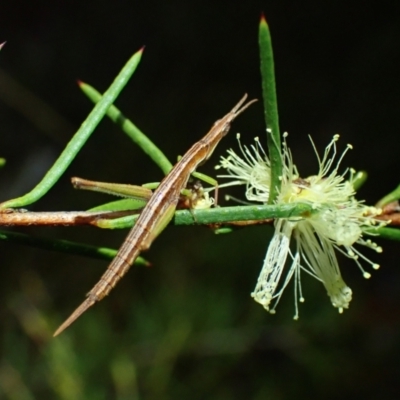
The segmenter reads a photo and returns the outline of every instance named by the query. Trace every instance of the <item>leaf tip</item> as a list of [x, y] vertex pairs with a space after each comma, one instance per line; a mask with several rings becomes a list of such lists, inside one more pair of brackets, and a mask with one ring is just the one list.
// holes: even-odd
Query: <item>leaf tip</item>
[[262, 11], [260, 19], [260, 25], [268, 25], [266, 19], [265, 15]]
[[3, 48], [6, 43], [6, 41], [5, 41], [1, 43], [0, 44], [0, 50]]

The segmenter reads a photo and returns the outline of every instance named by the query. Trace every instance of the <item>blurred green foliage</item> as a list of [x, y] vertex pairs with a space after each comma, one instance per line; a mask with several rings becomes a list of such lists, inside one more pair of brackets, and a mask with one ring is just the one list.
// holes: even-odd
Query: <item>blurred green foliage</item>
[[[56, 340], [51, 337], [54, 329], [70, 309], [56, 305], [42, 278], [31, 270], [23, 272], [8, 301], [9, 316], [3, 321], [2, 358], [0, 369], [0, 386], [4, 397], [14, 399], [47, 398], [74, 399], [190, 398], [195, 399], [290, 398], [302, 393], [322, 394], [327, 386], [336, 386], [338, 380], [348, 386], [353, 380], [362, 381], [367, 378], [358, 366], [374, 358], [373, 368], [377, 379], [391, 372], [385, 371], [385, 356], [390, 343], [380, 343], [381, 335], [390, 334], [385, 326], [377, 326], [370, 321], [378, 310], [368, 310], [368, 305], [363, 305], [361, 287], [357, 288], [351, 309], [339, 316], [331, 306], [322, 286], [311, 279], [304, 279], [306, 302], [302, 307], [300, 322], [293, 321], [293, 297], [289, 289], [280, 305], [276, 316], [270, 316], [248, 296], [258, 272], [257, 256], [245, 256], [241, 250], [268, 241], [268, 229], [256, 228], [260, 240], [249, 234], [248, 229], [229, 235], [204, 238], [201, 244], [202, 250], [194, 253], [196, 260], [178, 254], [179, 248], [160, 255], [166, 262], [158, 261], [156, 267], [133, 269], [113, 294], [95, 307]], [[359, 390], [364, 394], [373, 382], [365, 382]], [[182, 243], [187, 232], [178, 232], [176, 239]], [[73, 291], [71, 303], [79, 302], [81, 297]], [[234, 262], [243, 266], [239, 271], [230, 269]], [[222, 249], [226, 256], [212, 256]], [[354, 346], [360, 351], [354, 358]], [[71, 272], [78, 279], [72, 265]]]

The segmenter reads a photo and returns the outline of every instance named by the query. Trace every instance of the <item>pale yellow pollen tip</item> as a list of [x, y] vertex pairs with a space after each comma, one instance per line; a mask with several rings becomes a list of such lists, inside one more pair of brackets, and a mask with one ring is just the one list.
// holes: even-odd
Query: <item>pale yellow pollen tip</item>
[[340, 137], [340, 135], [339, 134], [335, 134], [333, 137], [334, 142], [335, 141], [338, 141]]
[[288, 132], [284, 132], [283, 135], [284, 138], [288, 137]]
[[372, 264], [373, 269], [377, 270], [381, 267], [380, 266], [379, 264]]
[[240, 133], [237, 133], [236, 135], [236, 139], [239, 140], [241, 136]]
[[371, 278], [371, 274], [367, 272], [365, 272], [364, 271], [363, 276], [365, 279], [370, 279]]
[[352, 149], [353, 149], [353, 146], [351, 144], [347, 144], [347, 148]]

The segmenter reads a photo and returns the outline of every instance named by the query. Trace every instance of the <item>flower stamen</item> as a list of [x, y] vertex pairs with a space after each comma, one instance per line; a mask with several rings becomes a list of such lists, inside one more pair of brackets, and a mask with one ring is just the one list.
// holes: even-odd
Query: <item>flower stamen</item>
[[[356, 200], [353, 184], [356, 174], [353, 169], [347, 169], [340, 175], [338, 171], [346, 153], [353, 147], [349, 144], [338, 158], [336, 143], [340, 137], [336, 134], [326, 148], [321, 159], [310, 136], [310, 140], [318, 162], [319, 169], [317, 174], [301, 179], [286, 141], [287, 133], [283, 133], [282, 158], [283, 166], [281, 179], [281, 188], [275, 203], [281, 205], [292, 203], [309, 203], [315, 211], [308, 216], [275, 220], [275, 232], [269, 245], [256, 286], [251, 296], [269, 312], [273, 314], [285, 288], [294, 275], [295, 314], [293, 319], [298, 319], [299, 313], [298, 302], [304, 302], [301, 283], [301, 270], [322, 282], [333, 305], [341, 313], [348, 307], [352, 297], [352, 291], [344, 282], [339, 269], [335, 249], [354, 261], [366, 279], [372, 275], [362, 267], [360, 260], [367, 262], [374, 269], [378, 269], [379, 265], [372, 262], [352, 245], [357, 244], [368, 247], [379, 253], [383, 249], [369, 239], [364, 240], [362, 236], [370, 233], [365, 230], [372, 226], [383, 226], [385, 222], [375, 220], [381, 210], [365, 206], [362, 201]], [[228, 173], [219, 177], [236, 179], [227, 185], [246, 184], [246, 198], [250, 201], [268, 203], [271, 178], [270, 161], [257, 137], [254, 144], [249, 147], [241, 144], [238, 134], [239, 148], [244, 158], [240, 158], [233, 150], [228, 150], [228, 157], [222, 157], [218, 167], [226, 169]], [[297, 242], [294, 253], [289, 249], [292, 238]], [[287, 271], [282, 283], [280, 283], [284, 268]]]

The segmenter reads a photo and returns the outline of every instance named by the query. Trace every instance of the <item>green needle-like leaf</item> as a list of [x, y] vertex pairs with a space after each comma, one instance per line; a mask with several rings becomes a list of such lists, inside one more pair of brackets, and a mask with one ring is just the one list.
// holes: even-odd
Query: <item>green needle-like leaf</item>
[[367, 233], [371, 233], [373, 235], [377, 235], [381, 238], [393, 240], [398, 241], [400, 241], [400, 229], [387, 227], [382, 227], [380, 228], [374, 228], [366, 230]]
[[[112, 260], [116, 255], [118, 250], [104, 247], [98, 247], [90, 245], [86, 245], [66, 240], [56, 240], [34, 237], [24, 234], [8, 231], [0, 231], [0, 240], [4, 240], [29, 246], [71, 254], [75, 254], [95, 258], [107, 260]], [[142, 265], [149, 265], [142, 257], [138, 257], [135, 262], [135, 264]]]
[[98, 212], [99, 211], [118, 211], [135, 210], [143, 208], [146, 204], [147, 202], [146, 200], [128, 199], [120, 199], [97, 206], [90, 209], [88, 211]]
[[378, 202], [376, 205], [378, 207], [383, 207], [388, 204], [398, 200], [400, 199], [400, 185], [399, 185], [391, 192], [385, 196], [380, 200]]
[[108, 89], [78, 130], [54, 164], [41, 181], [34, 189], [25, 195], [15, 199], [9, 200], [0, 204], [0, 209], [19, 207], [23, 207], [36, 201], [46, 194], [50, 189], [58, 180], [71, 163], [96, 127], [127, 83], [139, 64], [142, 54], [142, 49], [133, 55], [117, 76]]
[[[159, 148], [142, 132], [128, 119], [126, 118], [118, 108], [113, 105], [111, 105], [107, 112], [108, 117], [113, 121], [118, 124], [125, 133], [159, 166], [165, 175], [172, 169], [172, 165], [167, 158]], [[102, 97], [100, 93], [93, 87], [83, 82], [79, 82], [79, 85], [82, 91], [86, 94], [89, 99], [95, 103], [99, 102]]]
[[273, 52], [271, 38], [268, 26], [264, 16], [262, 16], [259, 27], [259, 44], [260, 50], [261, 72], [265, 120], [267, 128], [267, 141], [271, 163], [271, 180], [270, 193], [268, 203], [273, 204], [279, 192], [281, 184], [279, 179], [282, 174], [281, 140], [280, 135], [278, 111], [275, 78]]

